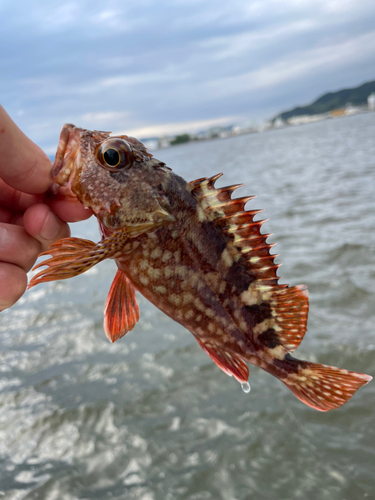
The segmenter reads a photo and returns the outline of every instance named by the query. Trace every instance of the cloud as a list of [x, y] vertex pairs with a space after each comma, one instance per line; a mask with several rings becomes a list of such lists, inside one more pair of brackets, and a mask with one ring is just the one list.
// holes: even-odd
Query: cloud
[[237, 116], [228, 116], [215, 119], [201, 120], [182, 122], [176, 122], [159, 125], [148, 125], [141, 127], [114, 132], [114, 135], [128, 135], [140, 138], [178, 134], [185, 133], [195, 133], [210, 127], [228, 125], [237, 122], [240, 118]]
[[99, 82], [102, 87], [110, 87], [119, 86], [124, 87], [142, 85], [149, 85], [157, 83], [176, 82], [187, 80], [192, 75], [186, 71], [181, 71], [181, 68], [171, 66], [158, 71], [138, 73], [130, 75], [118, 75], [114, 77], [105, 78]]
[[72, 122], [85, 127], [136, 131], [136, 135], [155, 135], [156, 130], [164, 131], [196, 123], [212, 123], [232, 117], [261, 120], [294, 105], [307, 103], [326, 91], [357, 85], [375, 78], [375, 5], [373, 0], [272, 0], [264, 1], [232, 0], [228, 3], [215, 0], [138, 0], [134, 2], [107, 0], [104, 4], [85, 0], [67, 1], [19, 0], [16, 7], [9, 2], [0, 2], [0, 17], [7, 20], [0, 32], [2, 78], [0, 84], [2, 103], [23, 129], [45, 148], [55, 146], [62, 123]]
[[211, 51], [211, 56], [212, 60], [220, 61], [231, 58], [242, 58], [255, 50], [259, 51], [264, 46], [274, 43], [275, 39], [279, 41], [284, 38], [288, 38], [317, 28], [317, 22], [312, 19], [305, 19], [300, 21], [292, 22], [289, 24], [275, 27], [271, 29], [267, 27], [263, 29], [233, 35], [229, 37], [214, 37], [201, 43], [202, 48]]
[[101, 128], [108, 126], [114, 126], [112, 125], [121, 121], [123, 122], [129, 119], [130, 113], [128, 112], [108, 111], [106, 112], [100, 112], [96, 113], [90, 112], [91, 113], [86, 113], [80, 116], [79, 123], [84, 127], [88, 127], [93, 124], [98, 124], [94, 126]]
[[285, 84], [302, 76], [310, 76], [322, 73], [327, 69], [331, 71], [345, 65], [363, 60], [365, 62], [372, 58], [375, 53], [375, 31], [362, 35], [350, 40], [326, 45], [305, 51], [297, 51], [270, 64], [244, 74], [215, 80], [208, 83], [207, 97], [218, 98], [229, 95], [253, 91], [272, 86]]

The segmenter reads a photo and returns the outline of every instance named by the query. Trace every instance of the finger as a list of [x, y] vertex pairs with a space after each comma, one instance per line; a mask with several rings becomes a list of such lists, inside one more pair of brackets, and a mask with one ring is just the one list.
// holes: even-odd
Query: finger
[[22, 296], [26, 289], [27, 283], [27, 276], [25, 271], [18, 266], [8, 263], [0, 263], [0, 312], [12, 306]]
[[0, 207], [0, 222], [6, 223], [9, 224], [13, 224], [21, 226], [23, 226], [23, 214], [17, 212], [15, 213], [9, 210]]
[[27, 208], [36, 203], [39, 203], [43, 201], [43, 194], [35, 195], [24, 193], [13, 188], [9, 186], [0, 178], [0, 205], [5, 208], [15, 211], [24, 212]]
[[0, 222], [9, 223], [10, 223], [14, 213], [4, 208], [0, 207]]
[[50, 182], [50, 172], [53, 165], [45, 153], [22, 132], [0, 105], [0, 177], [9, 185], [16, 189], [33, 194], [42, 193], [48, 190]]
[[55, 213], [59, 216], [59, 218], [67, 222], [76, 222], [84, 220], [90, 218], [93, 213], [90, 209], [86, 209], [80, 202], [76, 201], [72, 201], [56, 199], [56, 200], [51, 199], [47, 201], [48, 204]]
[[25, 229], [29, 235], [36, 239], [41, 243], [42, 249], [41, 251], [45, 251], [52, 243], [62, 238], [69, 237], [70, 235], [70, 230], [68, 225], [57, 217], [46, 204], [37, 204], [27, 209], [23, 217], [23, 224]]
[[0, 261], [16, 265], [23, 269], [26, 273], [29, 271], [35, 262], [41, 250], [42, 246], [41, 243], [29, 235], [23, 227], [17, 225], [0, 223]]

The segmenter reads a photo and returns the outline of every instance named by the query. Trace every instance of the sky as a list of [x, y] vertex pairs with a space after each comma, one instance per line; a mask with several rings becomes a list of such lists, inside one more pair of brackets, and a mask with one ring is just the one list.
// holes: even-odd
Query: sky
[[225, 2], [217, 0], [111, 0], [101, 1], [17, 0], [0, 0], [0, 102], [20, 127], [49, 154], [55, 153], [60, 128], [67, 122], [86, 128], [121, 132], [141, 138], [203, 129], [215, 124], [258, 123], [294, 106], [308, 104], [324, 93], [356, 86], [375, 79], [375, 0], [232, 0]]

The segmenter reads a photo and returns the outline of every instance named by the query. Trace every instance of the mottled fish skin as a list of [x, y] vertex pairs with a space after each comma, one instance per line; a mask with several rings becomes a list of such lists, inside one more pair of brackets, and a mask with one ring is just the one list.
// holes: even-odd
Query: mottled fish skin
[[[179, 322], [204, 342], [218, 343], [227, 347], [231, 351], [252, 354], [263, 350], [263, 346], [256, 342], [251, 327], [242, 313], [236, 314], [241, 308], [241, 292], [250, 286], [250, 280], [243, 277], [236, 279], [235, 272], [241, 273], [240, 266], [234, 262], [230, 271], [223, 257], [228, 240], [210, 221], [199, 221], [197, 202], [191, 194], [189, 185], [175, 174], [171, 174], [164, 182], [164, 190], [169, 194], [168, 199], [171, 212], [175, 218], [175, 222], [159, 229], [153, 233], [140, 237], [141, 244], [132, 254], [117, 260], [120, 269], [127, 275], [142, 294], [170, 317]], [[261, 315], [256, 313], [253, 316], [254, 325], [261, 321]], [[173, 190], [167, 185], [173, 183]], [[228, 281], [229, 274], [234, 276]]]
[[[249, 289], [254, 280], [244, 270], [242, 265], [230, 257], [228, 247], [233, 239], [222, 232], [209, 220], [193, 193], [191, 187], [184, 179], [172, 172], [157, 174], [160, 190], [168, 201], [168, 210], [174, 217], [175, 221], [150, 234], [139, 237], [140, 245], [134, 252], [117, 260], [118, 266], [130, 279], [135, 286], [147, 299], [173, 319], [184, 326], [207, 346], [217, 346], [229, 353], [238, 354], [245, 359], [254, 354], [273, 364], [274, 357], [283, 359], [288, 351], [275, 338], [272, 345], [257, 338], [254, 329], [268, 317], [269, 309], [267, 303], [262, 298], [259, 304], [253, 304], [250, 314], [240, 295]], [[153, 168], [153, 161], [148, 164]]]
[[[305, 285], [290, 288], [278, 283], [277, 269], [266, 234], [261, 234], [262, 221], [253, 220], [261, 210], [245, 211], [245, 205], [252, 197], [232, 199], [232, 193], [238, 186], [214, 188], [219, 175], [187, 182], [149, 154], [140, 141], [126, 136], [111, 137], [108, 132], [90, 131], [66, 124], [62, 130], [52, 175], [54, 191], [74, 193], [83, 205], [93, 210], [99, 221], [103, 237], [100, 255], [78, 260], [74, 272], [60, 271], [61, 261], [69, 261], [71, 254], [64, 251], [63, 242], [51, 251], [49, 278], [38, 277], [31, 285], [59, 276], [70, 277], [97, 263], [92, 259], [115, 258], [119, 270], [107, 300], [105, 324], [109, 330], [109, 338], [114, 341], [133, 328], [139, 317], [134, 288], [166, 314], [187, 328], [221, 369], [244, 383], [249, 376], [245, 360], [260, 367], [278, 378], [289, 387], [300, 400], [318, 410], [325, 411], [341, 406], [363, 385], [372, 379], [367, 375], [299, 360], [290, 356], [305, 335], [308, 311], [308, 295]], [[84, 247], [91, 248], [90, 242], [76, 243], [70, 239], [70, 248], [76, 245], [76, 256]], [[125, 305], [120, 302], [123, 293]], [[120, 230], [121, 235], [112, 240]]]

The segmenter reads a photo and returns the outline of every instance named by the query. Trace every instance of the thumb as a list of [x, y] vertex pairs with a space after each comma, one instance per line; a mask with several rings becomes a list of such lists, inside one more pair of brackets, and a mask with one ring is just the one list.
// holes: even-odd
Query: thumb
[[53, 165], [45, 153], [22, 132], [9, 116], [0, 104], [0, 177], [10, 186], [20, 191], [33, 194], [43, 193], [48, 189], [50, 182], [50, 172]]
[[25, 229], [29, 234], [40, 242], [42, 246], [42, 251], [47, 250], [50, 245], [61, 238], [65, 238], [70, 236], [70, 229], [68, 224], [59, 219], [51, 209], [46, 204], [35, 204], [26, 211], [23, 217], [23, 224]]

